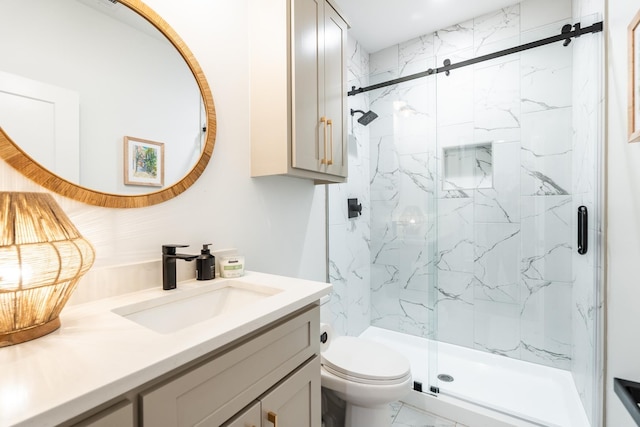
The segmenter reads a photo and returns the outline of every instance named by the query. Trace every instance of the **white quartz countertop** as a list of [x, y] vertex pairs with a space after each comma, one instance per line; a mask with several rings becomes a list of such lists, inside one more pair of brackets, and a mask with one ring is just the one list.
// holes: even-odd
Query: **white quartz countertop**
[[179, 283], [177, 290], [150, 289], [65, 308], [61, 316], [62, 328], [41, 338], [13, 346], [0, 348], [0, 426], [54, 426], [137, 387], [180, 366], [223, 346], [318, 300], [330, 292], [331, 284], [253, 272], [249, 272], [238, 280], [279, 289], [283, 291], [230, 313], [218, 316], [172, 333], [157, 333], [111, 311], [116, 308], [173, 293], [186, 292], [191, 289], [233, 279], [219, 279], [203, 282], [192, 281]]

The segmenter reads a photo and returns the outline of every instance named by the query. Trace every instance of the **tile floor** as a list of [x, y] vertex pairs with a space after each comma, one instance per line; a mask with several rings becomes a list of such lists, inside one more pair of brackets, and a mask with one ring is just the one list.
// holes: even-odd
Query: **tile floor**
[[400, 402], [391, 404], [392, 427], [467, 427], [462, 424], [436, 416]]

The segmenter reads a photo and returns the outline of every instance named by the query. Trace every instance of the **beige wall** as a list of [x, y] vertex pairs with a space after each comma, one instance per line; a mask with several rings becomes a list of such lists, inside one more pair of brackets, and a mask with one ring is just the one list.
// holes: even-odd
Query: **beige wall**
[[627, 26], [640, 7], [638, 0], [608, 0], [607, 12], [608, 32], [607, 94], [608, 108], [607, 118], [608, 122], [607, 141], [608, 146], [607, 175], [608, 213], [607, 230], [608, 254], [607, 325], [606, 329], [608, 342], [606, 418], [607, 426], [614, 427], [634, 426], [634, 423], [612, 390], [612, 377], [619, 377], [640, 382], [640, 149], [640, 143], [627, 144]]

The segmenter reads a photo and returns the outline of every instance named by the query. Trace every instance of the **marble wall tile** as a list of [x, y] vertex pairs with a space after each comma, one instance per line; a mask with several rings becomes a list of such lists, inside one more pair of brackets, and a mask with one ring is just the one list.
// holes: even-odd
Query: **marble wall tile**
[[520, 358], [521, 353], [520, 344], [520, 328], [519, 305], [492, 301], [476, 300], [474, 306], [474, 325], [475, 329], [474, 338], [474, 347], [481, 350], [515, 358]]
[[337, 335], [346, 335], [348, 326], [347, 322], [348, 308], [348, 288], [347, 283], [349, 274], [348, 267], [350, 261], [346, 243], [346, 231], [343, 225], [334, 225], [329, 227], [330, 238], [329, 241], [329, 279], [333, 287], [330, 297], [329, 306], [331, 316], [330, 319], [321, 319], [332, 324], [333, 328]]
[[[370, 324], [371, 310], [371, 278], [370, 257], [371, 235], [370, 162], [370, 129], [348, 120], [348, 148], [349, 178], [346, 183], [327, 186], [328, 197], [329, 261], [329, 279], [333, 287], [328, 307], [322, 307], [321, 314], [322, 321], [331, 323], [338, 335], [358, 335]], [[368, 83], [369, 69], [369, 56], [355, 40], [348, 43], [349, 55], [348, 65], [350, 84], [356, 86], [363, 86]], [[347, 199], [357, 197], [363, 208], [362, 215], [355, 219], [347, 219]], [[348, 97], [348, 107], [368, 111], [369, 101], [368, 93], [355, 97]]]
[[473, 19], [465, 22], [436, 31], [433, 35], [434, 39], [434, 53], [437, 55], [444, 55], [473, 47], [474, 33], [474, 24]]
[[406, 76], [418, 72], [425, 71], [430, 67], [434, 66], [428, 64], [432, 62], [435, 55], [434, 44], [434, 34], [427, 34], [402, 43], [398, 44], [398, 63], [400, 76]]
[[525, 360], [563, 369], [569, 369], [571, 364], [572, 318], [571, 302], [572, 298], [572, 283], [556, 282], [523, 278], [522, 312], [520, 316], [522, 349], [521, 358]]
[[520, 4], [516, 4], [482, 16], [478, 17], [474, 19], [474, 47], [477, 56], [486, 53], [485, 46], [507, 39], [511, 39], [519, 35], [520, 31]]
[[474, 135], [477, 140], [481, 140], [502, 142], [507, 141], [511, 142], [520, 140], [520, 128], [521, 124], [520, 115], [520, 62], [516, 59], [496, 65], [480, 67], [479, 63], [474, 73]]
[[560, 109], [549, 110], [526, 114], [522, 115], [522, 151], [521, 155], [522, 173], [521, 182], [523, 195], [557, 195], [570, 195], [572, 190], [572, 145], [571, 108], [564, 108]]
[[523, 280], [540, 280], [566, 282], [572, 282], [571, 262], [573, 243], [575, 234], [571, 228], [571, 219], [572, 213], [570, 196], [549, 196], [547, 197], [522, 197], [522, 206], [521, 233], [522, 251], [521, 272]]
[[399, 190], [400, 168], [396, 147], [395, 136], [391, 135], [372, 140], [371, 149], [372, 153], [370, 167], [370, 172], [371, 200], [392, 200], [398, 197]]
[[437, 236], [438, 246], [435, 264], [438, 271], [444, 271], [466, 273], [473, 273], [475, 256], [474, 243], [474, 227], [473, 216], [474, 206], [473, 199], [467, 198], [438, 199], [438, 229]]
[[474, 190], [475, 216], [475, 221], [483, 223], [519, 223], [521, 214], [520, 209], [520, 145], [517, 141], [512, 143], [492, 143], [493, 183], [492, 188], [486, 188]]
[[[474, 71], [472, 67], [465, 67], [451, 71], [449, 77], [444, 73], [437, 74], [435, 78], [437, 86], [437, 116], [436, 121], [438, 127], [464, 123], [472, 122], [474, 117], [474, 100], [472, 95], [474, 86]], [[449, 58], [453, 63], [474, 57], [472, 50], [468, 49], [450, 56]], [[438, 64], [441, 64], [444, 57], [438, 57]]]
[[372, 264], [371, 269], [371, 324], [376, 326], [393, 330], [399, 330], [399, 324], [400, 314], [402, 310], [400, 306], [400, 286], [397, 277], [399, 274], [399, 270], [395, 265], [387, 264]]
[[390, 71], [397, 72], [399, 65], [399, 45], [394, 45], [370, 54], [369, 61], [369, 69], [368, 71], [370, 75], [376, 75], [386, 71]]
[[[433, 324], [434, 309], [434, 305], [430, 298], [430, 294], [428, 290], [421, 291], [415, 290], [401, 289], [399, 299], [401, 314], [399, 318], [399, 331], [413, 335], [427, 338], [432, 337], [431, 325]], [[431, 283], [430, 277], [426, 275], [421, 278], [422, 283], [421, 287], [427, 290]]]
[[475, 329], [474, 304], [466, 301], [450, 297], [439, 288], [439, 299], [436, 306], [437, 328], [437, 340], [470, 348], [474, 348], [474, 344], [475, 340], [474, 335]]
[[572, 13], [572, 0], [537, 0], [533, 1], [524, 1], [520, 3], [520, 12], [521, 30], [526, 31], [547, 25], [548, 23], [566, 19], [571, 17]]
[[519, 282], [520, 274], [519, 265], [521, 244], [520, 239], [520, 224], [483, 223], [475, 223], [475, 251], [474, 266], [475, 288], [474, 295], [477, 300], [483, 300], [518, 304], [520, 297], [520, 286]]
[[[527, 113], [552, 109], [570, 107], [572, 103], [571, 77], [572, 71], [572, 57], [570, 52], [571, 46], [563, 47], [561, 43], [557, 43], [525, 51], [520, 53], [521, 73], [522, 78], [521, 82], [522, 114]], [[529, 35], [533, 39], [549, 36], [550, 30]]]

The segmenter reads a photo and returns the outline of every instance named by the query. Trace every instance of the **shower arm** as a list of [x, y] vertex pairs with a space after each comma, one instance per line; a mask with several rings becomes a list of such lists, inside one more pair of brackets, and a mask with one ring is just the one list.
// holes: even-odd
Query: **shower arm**
[[445, 59], [442, 67], [428, 70], [403, 77], [372, 85], [365, 87], [357, 88], [353, 85], [351, 90], [347, 92], [347, 96], [354, 96], [358, 94], [420, 78], [444, 72], [448, 76], [452, 70], [485, 61], [557, 42], [563, 41], [563, 46], [568, 46], [573, 38], [577, 38], [584, 34], [602, 32], [603, 30], [603, 22], [601, 21], [584, 28], [582, 28], [580, 23], [564, 25], [559, 35], [554, 36], [499, 51], [456, 63], [451, 63], [450, 59]]

